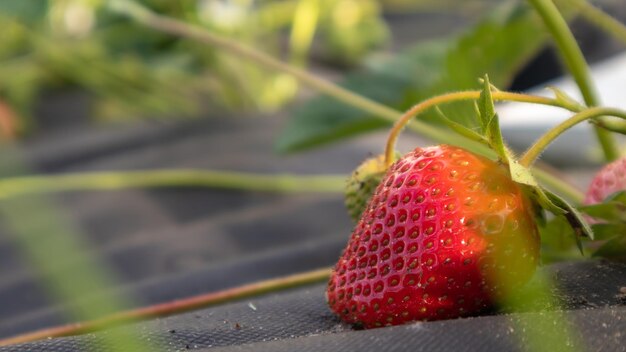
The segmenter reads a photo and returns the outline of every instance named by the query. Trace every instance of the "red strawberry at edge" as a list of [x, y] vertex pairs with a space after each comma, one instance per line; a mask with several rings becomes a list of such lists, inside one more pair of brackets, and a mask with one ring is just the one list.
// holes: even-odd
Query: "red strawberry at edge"
[[584, 203], [589, 205], [603, 202], [605, 198], [614, 193], [626, 189], [626, 158], [622, 158], [611, 163], [603, 167], [594, 177], [585, 196]]
[[506, 167], [457, 147], [442, 145], [422, 149], [418, 148], [393, 164], [374, 193], [331, 276], [327, 289], [327, 299], [332, 310], [348, 323], [360, 324], [367, 328], [401, 324], [409, 321], [446, 319], [474, 314], [492, 305], [498, 296], [523, 285], [533, 274], [539, 257], [539, 238], [530, 203], [517, 184], [511, 180]]

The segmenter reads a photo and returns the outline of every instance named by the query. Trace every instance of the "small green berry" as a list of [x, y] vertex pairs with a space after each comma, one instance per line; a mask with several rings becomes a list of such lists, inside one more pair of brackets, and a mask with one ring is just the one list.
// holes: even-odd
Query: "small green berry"
[[[345, 190], [345, 204], [351, 218], [357, 223], [370, 198], [385, 174], [387, 170], [385, 166], [384, 154], [367, 159], [356, 168], [348, 179]], [[394, 162], [401, 156], [398, 152], [394, 156]]]

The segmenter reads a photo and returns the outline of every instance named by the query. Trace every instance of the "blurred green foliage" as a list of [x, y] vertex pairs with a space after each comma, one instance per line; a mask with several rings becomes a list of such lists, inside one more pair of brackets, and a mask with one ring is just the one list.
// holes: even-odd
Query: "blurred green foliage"
[[[441, 93], [475, 88], [481, 75], [488, 74], [494, 84], [499, 87], [508, 87], [517, 73], [548, 41], [548, 36], [535, 13], [525, 3], [517, 1], [502, 1], [484, 16], [482, 20], [461, 34], [453, 34], [446, 37], [426, 42], [422, 41], [406, 48], [396, 55], [375, 60], [368, 60], [368, 68], [348, 74], [342, 83], [345, 88], [378, 102], [405, 110], [417, 102]], [[279, 151], [295, 151], [314, 147], [378, 128], [386, 127], [387, 123], [366, 112], [344, 104], [331, 97], [320, 95], [298, 108], [277, 143]], [[476, 128], [474, 106], [470, 103], [458, 103], [444, 107], [446, 115], [469, 128]], [[433, 123], [441, 123], [435, 111], [420, 116]]]
[[[298, 82], [284, 73], [269, 72], [253, 63], [205, 46], [152, 31], [107, 12], [102, 0], [32, 0], [26, 1], [0, 0], [0, 100], [8, 104], [18, 116], [25, 117], [21, 122], [22, 128], [29, 128], [28, 118], [42, 93], [54, 89], [74, 87], [85, 90], [93, 97], [94, 116], [110, 119], [196, 114], [203, 109], [236, 109], [273, 110], [283, 105], [296, 95]], [[320, 59], [344, 66], [355, 64], [363, 55], [384, 43], [388, 36], [387, 29], [381, 18], [378, 2], [374, 0], [193, 0], [169, 1], [165, 0], [143, 0], [143, 4], [159, 13], [183, 20], [252, 46], [301, 66], [305, 66], [314, 37]]]

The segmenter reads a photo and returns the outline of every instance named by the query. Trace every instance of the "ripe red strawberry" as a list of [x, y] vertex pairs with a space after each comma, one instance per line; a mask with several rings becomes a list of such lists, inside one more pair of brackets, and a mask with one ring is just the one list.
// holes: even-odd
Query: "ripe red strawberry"
[[368, 328], [386, 325], [394, 325], [417, 320], [437, 320], [474, 314], [493, 304], [499, 296], [524, 284], [534, 272], [539, 256], [539, 238], [530, 203], [517, 184], [510, 179], [507, 168], [490, 160], [455, 147], [443, 145], [422, 149], [418, 148], [393, 164], [376, 190], [355, 229], [348, 244], [334, 270], [327, 288], [327, 299], [332, 310], [348, 323], [360, 324]]
[[584, 200], [584, 203], [589, 205], [603, 202], [609, 195], [619, 191], [626, 190], [626, 158], [622, 158], [611, 163], [603, 167], [594, 177], [589, 187]]

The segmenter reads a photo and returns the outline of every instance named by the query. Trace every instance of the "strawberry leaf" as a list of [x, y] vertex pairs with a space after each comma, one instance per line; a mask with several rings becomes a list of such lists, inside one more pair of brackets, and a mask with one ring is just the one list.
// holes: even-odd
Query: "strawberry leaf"
[[[511, 179], [515, 182], [536, 188], [538, 188], [538, 183], [529, 169], [521, 165], [518, 161], [513, 158], [509, 158], [509, 167]], [[541, 189], [537, 189], [535, 193], [541, 196]], [[551, 206], [545, 206], [546, 209], [550, 210]], [[543, 196], [544, 200], [547, 200], [547, 198]]]
[[577, 209], [584, 213], [595, 218], [617, 223], [626, 223], [626, 191], [620, 191], [610, 196], [602, 203], [585, 206], [581, 206]]
[[594, 236], [593, 232], [590, 226], [586, 221], [581, 213], [573, 206], [562, 198], [556, 194], [547, 190], [543, 190], [543, 191], [551, 202], [555, 205], [566, 212], [563, 214], [568, 220], [574, 229], [575, 231], [579, 231], [581, 235], [588, 237], [593, 240]]
[[454, 121], [449, 118], [443, 113], [439, 107], [434, 107], [441, 120], [445, 125], [457, 133], [467, 138], [481, 143], [485, 145], [489, 146], [489, 143], [485, 137], [479, 133], [459, 123]]
[[[390, 126], [389, 122], [365, 115], [362, 110], [347, 105], [331, 97], [322, 95], [307, 102], [294, 112], [285, 129], [276, 143], [276, 148], [283, 152], [291, 152], [304, 150], [374, 130]], [[403, 97], [397, 94], [410, 89], [411, 83], [409, 79], [394, 76], [379, 72], [362, 72], [358, 74], [349, 75], [341, 84], [341, 86], [373, 100], [391, 106], [396, 106], [404, 101]], [[428, 76], [419, 73], [426, 68], [420, 64], [415, 64], [414, 72], [428, 81]]]
[[621, 260], [626, 259], [626, 236], [622, 235], [612, 239], [608, 241], [598, 249], [591, 255], [594, 257], [602, 257], [610, 259]]
[[550, 197], [549, 197], [544, 189], [538, 186], [534, 186], [536, 187], [531, 187], [534, 197], [535, 201], [538, 203], [545, 209], [557, 216], [561, 216], [566, 214], [567, 210], [561, 207], [554, 203]]
[[545, 193], [550, 201], [554, 204], [560, 208], [565, 210], [565, 213], [562, 214], [568, 221], [570, 225], [574, 231], [577, 242], [582, 253], [582, 246], [580, 242], [580, 237], [584, 236], [594, 240], [594, 234], [592, 229], [588, 223], [585, 220], [580, 212], [574, 207], [566, 201], [559, 196], [549, 191], [545, 190]]
[[530, 193], [532, 199], [545, 209], [551, 212], [555, 215], [564, 217], [566, 219], [573, 231], [574, 236], [573, 236], [582, 255], [583, 251], [581, 237], [585, 236], [592, 239], [594, 238], [592, 229], [586, 222], [577, 210], [567, 202], [557, 195], [540, 187], [527, 186], [526, 192]]

